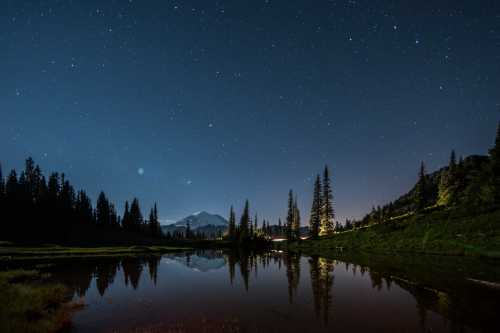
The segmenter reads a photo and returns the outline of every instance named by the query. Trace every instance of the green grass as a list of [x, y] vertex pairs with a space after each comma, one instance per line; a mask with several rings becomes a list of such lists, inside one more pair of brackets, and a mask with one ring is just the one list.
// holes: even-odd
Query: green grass
[[47, 277], [40, 274], [38, 271], [15, 270], [11, 271], [0, 272], [0, 332], [27, 332], [31, 333], [54, 332], [66, 326], [70, 326], [70, 320], [71, 314], [79, 305], [69, 303], [68, 291], [65, 287], [59, 284], [50, 283], [46, 281]]
[[123, 256], [150, 253], [161, 253], [175, 251], [186, 250], [186, 247], [176, 246], [141, 246], [119, 247], [70, 247], [53, 245], [35, 246], [37, 247], [27, 246], [16, 246], [12, 244], [5, 244], [0, 244], [0, 260], [19, 260], [24, 259], [49, 258], [88, 257], [111, 256]]
[[319, 250], [335, 249], [341, 247], [347, 250], [363, 251], [378, 253], [420, 253], [450, 255], [462, 255], [479, 256], [493, 258], [500, 258], [500, 210], [475, 216], [464, 216], [463, 212], [455, 211], [437, 211], [420, 214], [410, 215], [405, 218], [388, 221], [386, 223], [344, 232], [327, 237], [323, 237], [318, 240], [308, 240], [297, 243], [290, 244], [291, 248]]

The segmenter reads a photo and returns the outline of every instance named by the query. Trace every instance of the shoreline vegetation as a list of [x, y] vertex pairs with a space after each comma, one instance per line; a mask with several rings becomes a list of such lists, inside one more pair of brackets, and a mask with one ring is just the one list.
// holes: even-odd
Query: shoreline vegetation
[[[316, 179], [309, 223], [310, 237], [305, 240], [295, 237], [287, 237], [287, 242], [277, 246], [291, 250], [300, 250], [327, 255], [334, 252], [355, 251], [396, 254], [400, 253], [472, 256], [500, 259], [500, 124], [499, 122], [494, 145], [487, 156], [472, 155], [465, 158], [460, 157], [457, 162], [455, 151], [451, 151], [448, 165], [429, 174], [426, 170], [425, 163], [421, 162], [416, 183], [409, 191], [398, 198], [381, 206], [375, 207], [360, 220], [347, 220], [342, 225], [337, 221], [332, 229], [332, 225], [335, 215], [332, 205], [331, 185], [327, 167], [322, 182], [318, 174]], [[288, 228], [294, 227], [292, 223], [287, 223]]]
[[0, 272], [0, 313], [0, 332], [28, 332], [32, 333], [45, 332], [57, 332], [71, 327], [71, 318], [72, 314], [85, 305], [71, 301], [71, 295], [66, 287], [61, 284], [50, 282], [50, 276], [43, 274], [36, 270], [13, 270]]
[[124, 256], [148, 254], [159, 254], [169, 252], [192, 250], [188, 243], [184, 246], [162, 246], [158, 245], [150, 246], [132, 246], [128, 247], [122, 246], [92, 247], [80, 247], [52, 245], [26, 245], [22, 246], [15, 244], [4, 242], [0, 242], [0, 263], [13, 260], [34, 259], [68, 258], [75, 257], [91, 257], [114, 256]]
[[344, 252], [361, 252], [387, 254], [422, 254], [454, 256], [471, 256], [500, 259], [500, 208], [471, 215], [466, 215], [462, 210], [439, 210], [434, 212], [414, 214], [402, 219], [381, 224], [376, 224], [352, 229], [316, 239], [312, 239], [290, 242], [279, 247], [295, 251], [299, 250], [304, 252], [324, 255], [337, 254]]

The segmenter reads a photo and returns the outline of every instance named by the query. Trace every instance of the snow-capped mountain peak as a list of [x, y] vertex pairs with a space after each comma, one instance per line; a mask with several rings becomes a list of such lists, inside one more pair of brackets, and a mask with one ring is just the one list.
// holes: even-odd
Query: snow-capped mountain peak
[[205, 211], [201, 211], [192, 214], [180, 220], [173, 224], [174, 225], [179, 227], [183, 226], [185, 227], [189, 223], [191, 229], [196, 229], [200, 227], [209, 226], [207, 225], [216, 226], [227, 226], [228, 224], [227, 220], [219, 215], [215, 214], [211, 214]]

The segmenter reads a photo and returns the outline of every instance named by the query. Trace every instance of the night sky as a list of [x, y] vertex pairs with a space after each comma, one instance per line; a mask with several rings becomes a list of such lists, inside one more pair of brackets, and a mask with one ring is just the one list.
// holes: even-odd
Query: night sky
[[157, 200], [161, 220], [176, 220], [200, 209], [226, 216], [232, 203], [241, 211], [244, 199], [249, 198], [252, 210], [274, 222], [285, 215], [288, 189], [293, 188], [298, 194], [303, 224], [308, 222], [314, 176], [327, 164], [331, 167], [337, 218], [360, 217], [374, 205], [381, 204], [405, 192], [416, 180], [419, 163], [423, 159], [431, 171], [446, 164], [452, 147], [459, 155], [486, 154], [493, 141], [500, 114], [500, 1], [353, 1], [137, 1], [36, 1], [0, 0], [0, 159], [5, 174], [12, 168], [22, 169], [26, 157], [31, 155], [44, 171], [64, 171], [76, 188], [85, 188], [94, 200], [103, 189], [122, 211], [124, 201], [137, 195], [145, 212]]

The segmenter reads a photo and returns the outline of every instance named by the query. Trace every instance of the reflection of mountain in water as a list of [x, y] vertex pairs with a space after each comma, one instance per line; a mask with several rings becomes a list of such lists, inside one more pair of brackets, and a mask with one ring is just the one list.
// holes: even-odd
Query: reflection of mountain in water
[[194, 270], [203, 272], [207, 272], [217, 270], [225, 266], [226, 264], [226, 260], [222, 253], [218, 251], [204, 251], [202, 252], [193, 253], [171, 254], [167, 254], [163, 256], [167, 258], [176, 262], [178, 262]]
[[[240, 249], [229, 251], [209, 250], [205, 251], [172, 253], [161, 256], [137, 256], [69, 259], [61, 259], [48, 265], [36, 267], [43, 273], [47, 272], [57, 282], [64, 284], [74, 295], [82, 297], [94, 285], [100, 295], [104, 296], [108, 291], [109, 286], [119, 281], [128, 288], [136, 290], [149, 278], [153, 285], [160, 279], [158, 267], [161, 259], [182, 264], [194, 271], [207, 272], [221, 269], [227, 264], [230, 284], [250, 291], [260, 271], [272, 267], [285, 276], [282, 286], [288, 290], [288, 299], [290, 303], [296, 302], [301, 278], [309, 277], [312, 302], [311, 306], [320, 322], [327, 326], [335, 315], [334, 298], [335, 273], [340, 272], [351, 272], [354, 278], [367, 277], [371, 282], [371, 288], [380, 291], [389, 291], [395, 285], [409, 292], [416, 302], [416, 310], [422, 332], [430, 329], [428, 315], [429, 311], [449, 319], [451, 332], [466, 331], [467, 326], [482, 331], [500, 331], [489, 329], [493, 327], [498, 328], [498, 310], [500, 306], [500, 291], [474, 284], [466, 279], [471, 272], [467, 270], [466, 259], [459, 258], [454, 261], [448, 258], [412, 258], [391, 256], [390, 260], [373, 256], [365, 256], [354, 257], [348, 262], [342, 262], [332, 259], [313, 256], [304, 261], [300, 254], [273, 252], [257, 252]], [[489, 268], [491, 264], [472, 261], [474, 271], [491, 269], [489, 274], [482, 278], [495, 281], [500, 271], [496, 268]], [[242, 283], [234, 284], [235, 279]], [[20, 264], [21, 268], [28, 268]]]

